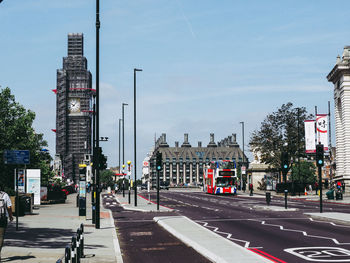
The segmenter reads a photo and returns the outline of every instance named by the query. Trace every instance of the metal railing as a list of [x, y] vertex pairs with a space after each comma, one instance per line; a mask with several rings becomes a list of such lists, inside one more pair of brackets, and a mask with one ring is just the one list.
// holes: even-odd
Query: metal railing
[[80, 263], [80, 259], [85, 257], [84, 252], [84, 226], [82, 223], [78, 229], [77, 228], [77, 233], [72, 238], [71, 243], [66, 246], [65, 251], [64, 258], [61, 258], [56, 261], [56, 263]]

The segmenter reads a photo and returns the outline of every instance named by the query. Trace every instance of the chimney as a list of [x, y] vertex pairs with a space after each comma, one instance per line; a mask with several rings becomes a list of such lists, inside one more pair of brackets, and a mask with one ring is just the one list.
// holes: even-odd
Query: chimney
[[178, 148], [179, 146], [179, 142], [177, 141], [175, 141], [175, 147]]
[[181, 147], [191, 147], [191, 146], [188, 141], [188, 133], [185, 133], [184, 136], [184, 141]]
[[210, 133], [210, 141], [208, 145], [206, 146], [209, 147], [217, 147], [217, 146], [214, 141], [214, 133]]
[[198, 141], [198, 148], [201, 148], [202, 146], [202, 142], [200, 141]]
[[160, 147], [169, 147], [169, 146], [166, 141], [166, 134], [164, 133], [163, 132], [160, 138]]

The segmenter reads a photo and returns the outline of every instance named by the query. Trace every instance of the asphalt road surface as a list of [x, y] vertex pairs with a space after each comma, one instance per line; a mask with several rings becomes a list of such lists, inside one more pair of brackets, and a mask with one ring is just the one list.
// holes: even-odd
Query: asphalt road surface
[[[177, 215], [174, 213], [140, 212], [125, 210], [118, 205], [115, 200], [106, 198], [106, 194], [103, 199], [103, 203], [105, 207], [111, 209], [117, 229], [119, 241], [124, 263], [148, 262], [153, 263], [163, 262], [175, 263], [180, 262], [184, 263], [188, 262], [195, 263], [206, 263], [210, 261], [198, 253], [192, 248], [187, 246], [169, 233], [152, 220], [155, 216]], [[106, 206], [106, 202], [112, 205]]]
[[[275, 211], [262, 209], [266, 206], [265, 196], [213, 196], [201, 192], [179, 191], [161, 191], [160, 204], [175, 209], [177, 215], [183, 215], [224, 237], [274, 262], [350, 262], [350, 226], [334, 222], [314, 220], [303, 214], [307, 212], [319, 212], [319, 202], [300, 200], [288, 201], [288, 208], [296, 208], [298, 211]], [[341, 212], [350, 213], [350, 205], [323, 203], [323, 212]], [[284, 208], [284, 198], [273, 197], [270, 205]], [[151, 199], [156, 200], [156, 195], [152, 192]]]

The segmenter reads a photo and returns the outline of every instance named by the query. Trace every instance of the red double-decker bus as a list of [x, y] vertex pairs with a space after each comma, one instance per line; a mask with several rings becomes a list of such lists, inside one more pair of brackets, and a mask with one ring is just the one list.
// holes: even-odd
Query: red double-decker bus
[[237, 171], [235, 162], [228, 160], [223, 160], [221, 161], [214, 161], [209, 164], [204, 170], [204, 192], [211, 194], [236, 194], [237, 189], [236, 188], [237, 175]]

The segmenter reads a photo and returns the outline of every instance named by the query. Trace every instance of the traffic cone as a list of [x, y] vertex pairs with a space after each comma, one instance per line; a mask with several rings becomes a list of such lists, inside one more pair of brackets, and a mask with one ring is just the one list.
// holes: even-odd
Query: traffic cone
[[305, 186], [305, 192], [304, 193], [306, 197], [307, 195], [307, 191]]

